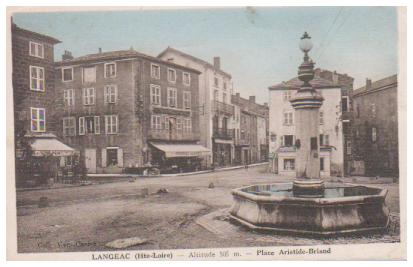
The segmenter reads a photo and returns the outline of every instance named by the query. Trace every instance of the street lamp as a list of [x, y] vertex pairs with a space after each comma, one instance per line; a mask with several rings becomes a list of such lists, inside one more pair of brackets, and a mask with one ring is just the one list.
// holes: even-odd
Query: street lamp
[[313, 47], [313, 42], [312, 44], [311, 38], [306, 31], [301, 38], [301, 40], [299, 44], [299, 48], [304, 52], [306, 53], [310, 51]]
[[300, 42], [299, 43], [299, 47], [304, 53], [304, 61], [299, 67], [298, 74], [298, 78], [305, 83], [300, 87], [300, 91], [301, 90], [313, 91], [312, 87], [309, 82], [310, 81], [314, 78], [314, 62], [309, 58], [308, 53], [312, 48], [313, 44], [310, 37], [306, 31], [301, 38]]

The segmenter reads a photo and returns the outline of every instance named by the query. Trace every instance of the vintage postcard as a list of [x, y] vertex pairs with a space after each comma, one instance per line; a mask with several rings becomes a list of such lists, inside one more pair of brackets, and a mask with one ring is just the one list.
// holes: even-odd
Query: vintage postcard
[[10, 260], [304, 260], [401, 260], [406, 258], [406, 7], [382, 7], [302, 7], [292, 7], [162, 8], [8, 7], [7, 12], [7, 113], [8, 174], [7, 179], [7, 253]]

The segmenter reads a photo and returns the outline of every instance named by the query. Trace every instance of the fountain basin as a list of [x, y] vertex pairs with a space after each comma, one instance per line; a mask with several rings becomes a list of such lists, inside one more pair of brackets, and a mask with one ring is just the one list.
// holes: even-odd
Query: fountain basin
[[252, 229], [270, 230], [300, 234], [331, 235], [359, 232], [385, 230], [389, 222], [389, 211], [385, 204], [386, 189], [370, 186], [361, 186], [349, 184], [339, 184], [326, 183], [322, 197], [301, 197], [293, 193], [293, 183], [280, 183], [276, 184], [252, 185], [232, 190], [234, 201], [230, 214], [232, 219]]

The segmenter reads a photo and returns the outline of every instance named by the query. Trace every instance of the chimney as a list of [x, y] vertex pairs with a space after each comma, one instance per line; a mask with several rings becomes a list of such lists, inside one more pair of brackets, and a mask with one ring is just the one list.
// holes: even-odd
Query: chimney
[[99, 54], [103, 53], [102, 52], [102, 48], [100, 46], [99, 48]]
[[215, 69], [221, 70], [220, 69], [220, 57], [214, 57], [213, 60]]
[[62, 61], [69, 60], [73, 59], [72, 53], [70, 51], [66, 50], [65, 50], [63, 55], [62, 56]]
[[249, 96], [249, 101], [253, 103], [255, 103], [255, 96]]
[[366, 79], [366, 90], [370, 90], [371, 88], [372, 83], [371, 79], [367, 78]]

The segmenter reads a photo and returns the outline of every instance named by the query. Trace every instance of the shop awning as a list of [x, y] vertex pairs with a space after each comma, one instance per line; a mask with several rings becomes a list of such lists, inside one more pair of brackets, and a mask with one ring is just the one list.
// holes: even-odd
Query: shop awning
[[174, 157], [196, 157], [207, 156], [211, 155], [211, 151], [201, 145], [193, 144], [177, 144], [163, 143], [151, 142], [152, 145], [156, 148], [164, 152], [165, 153], [165, 157], [169, 158]]
[[50, 155], [55, 156], [70, 156], [75, 154], [76, 150], [63, 143], [57, 139], [57, 138], [52, 135], [47, 135], [49, 136], [36, 137], [32, 138], [31, 149], [32, 147], [33, 152], [33, 156], [46, 156]]

